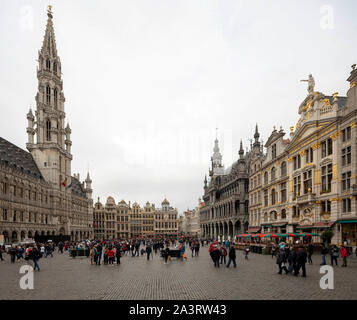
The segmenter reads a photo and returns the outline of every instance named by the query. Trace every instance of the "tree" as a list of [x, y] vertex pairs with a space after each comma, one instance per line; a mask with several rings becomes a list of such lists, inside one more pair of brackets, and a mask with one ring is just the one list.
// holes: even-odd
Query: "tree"
[[331, 240], [334, 234], [332, 230], [326, 230], [321, 233], [321, 239], [322, 239], [324, 244], [330, 244], [331, 242]]

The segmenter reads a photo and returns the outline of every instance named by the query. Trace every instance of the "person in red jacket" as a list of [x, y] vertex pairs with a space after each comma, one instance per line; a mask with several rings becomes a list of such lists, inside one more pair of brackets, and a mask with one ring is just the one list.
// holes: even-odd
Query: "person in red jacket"
[[109, 260], [109, 264], [113, 264], [114, 260], [114, 252], [112, 248], [109, 248], [111, 249], [107, 251], [107, 255]]
[[343, 259], [343, 263], [342, 267], [347, 267], [347, 258], [348, 254], [347, 249], [343, 244], [340, 250], [341, 252], [341, 256]]
[[222, 245], [220, 249], [220, 264], [222, 264], [223, 260], [225, 265], [226, 265], [226, 261], [227, 251], [223, 244]]

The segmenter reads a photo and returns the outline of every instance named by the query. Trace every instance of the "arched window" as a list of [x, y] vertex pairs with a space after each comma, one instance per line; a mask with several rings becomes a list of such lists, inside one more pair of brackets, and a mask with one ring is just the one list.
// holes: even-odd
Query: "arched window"
[[46, 62], [46, 69], [49, 70], [51, 69], [51, 64], [49, 59], [47, 59]]
[[286, 175], [287, 173], [287, 168], [285, 160], [283, 163], [282, 161], [281, 168], [281, 175], [282, 177]]
[[281, 212], [281, 219], [284, 220], [286, 219], [286, 211], [284, 208]]
[[47, 141], [51, 141], [51, 121], [48, 119], [46, 122], [46, 139]]
[[57, 73], [57, 62], [54, 62], [53, 65], [53, 69], [54, 73]]
[[276, 176], [276, 170], [274, 166], [271, 170], [271, 180], [274, 180]]
[[54, 90], [54, 106], [57, 107], [58, 97], [58, 92], [56, 87]]
[[265, 172], [264, 177], [264, 184], [268, 184], [268, 172]]
[[46, 103], [49, 105], [51, 101], [51, 89], [49, 85], [47, 85], [46, 88]]

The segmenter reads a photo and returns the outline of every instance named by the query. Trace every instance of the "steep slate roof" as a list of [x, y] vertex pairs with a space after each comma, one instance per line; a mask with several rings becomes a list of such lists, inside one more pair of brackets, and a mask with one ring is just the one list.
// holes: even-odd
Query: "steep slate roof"
[[82, 185], [79, 180], [74, 177], [71, 177], [71, 179], [72, 185], [71, 190], [73, 194], [81, 197], [86, 198], [86, 194]]
[[20, 148], [6, 140], [0, 137], [0, 162], [4, 165], [17, 169], [26, 174], [39, 179], [44, 179], [33, 158], [30, 153]]

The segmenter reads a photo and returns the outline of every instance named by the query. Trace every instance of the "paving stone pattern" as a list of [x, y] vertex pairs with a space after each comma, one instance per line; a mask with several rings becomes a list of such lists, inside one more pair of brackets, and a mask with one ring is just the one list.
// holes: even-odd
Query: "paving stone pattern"
[[72, 299], [109, 299], [130, 300], [134, 299], [145, 300], [169, 300], [173, 299], [188, 300], [202, 299], [206, 300], [215, 299], [268, 299], [272, 300], [279, 299], [357, 299], [357, 259], [349, 259], [347, 268], [334, 267], [335, 277], [334, 290], [322, 290], [319, 285], [320, 279], [323, 275], [319, 273], [321, 258], [318, 254], [313, 256], [314, 265], [307, 265], [307, 278], [297, 277], [277, 274], [278, 269], [274, 259], [269, 256], [251, 253], [246, 261], [241, 251], [237, 251], [238, 268], [226, 267], [215, 268], [208, 254], [208, 246], [200, 249], [200, 257], [192, 257], [188, 251], [188, 261], [183, 261], [173, 258], [171, 263], [165, 264], [158, 252], [151, 261], [146, 261], [146, 255], [138, 257], [123, 256], [120, 265], [103, 265], [99, 266], [91, 265], [89, 258], [70, 258], [67, 253], [62, 254], [56, 253], [54, 257], [43, 258], [39, 261], [41, 272], [35, 272], [34, 283], [34, 290], [22, 290], [19, 286], [19, 280], [23, 275], [19, 273], [20, 267], [27, 261], [22, 261], [10, 264], [10, 256], [5, 255], [6, 261], [0, 261], [0, 299], [49, 299], [53, 300]]

